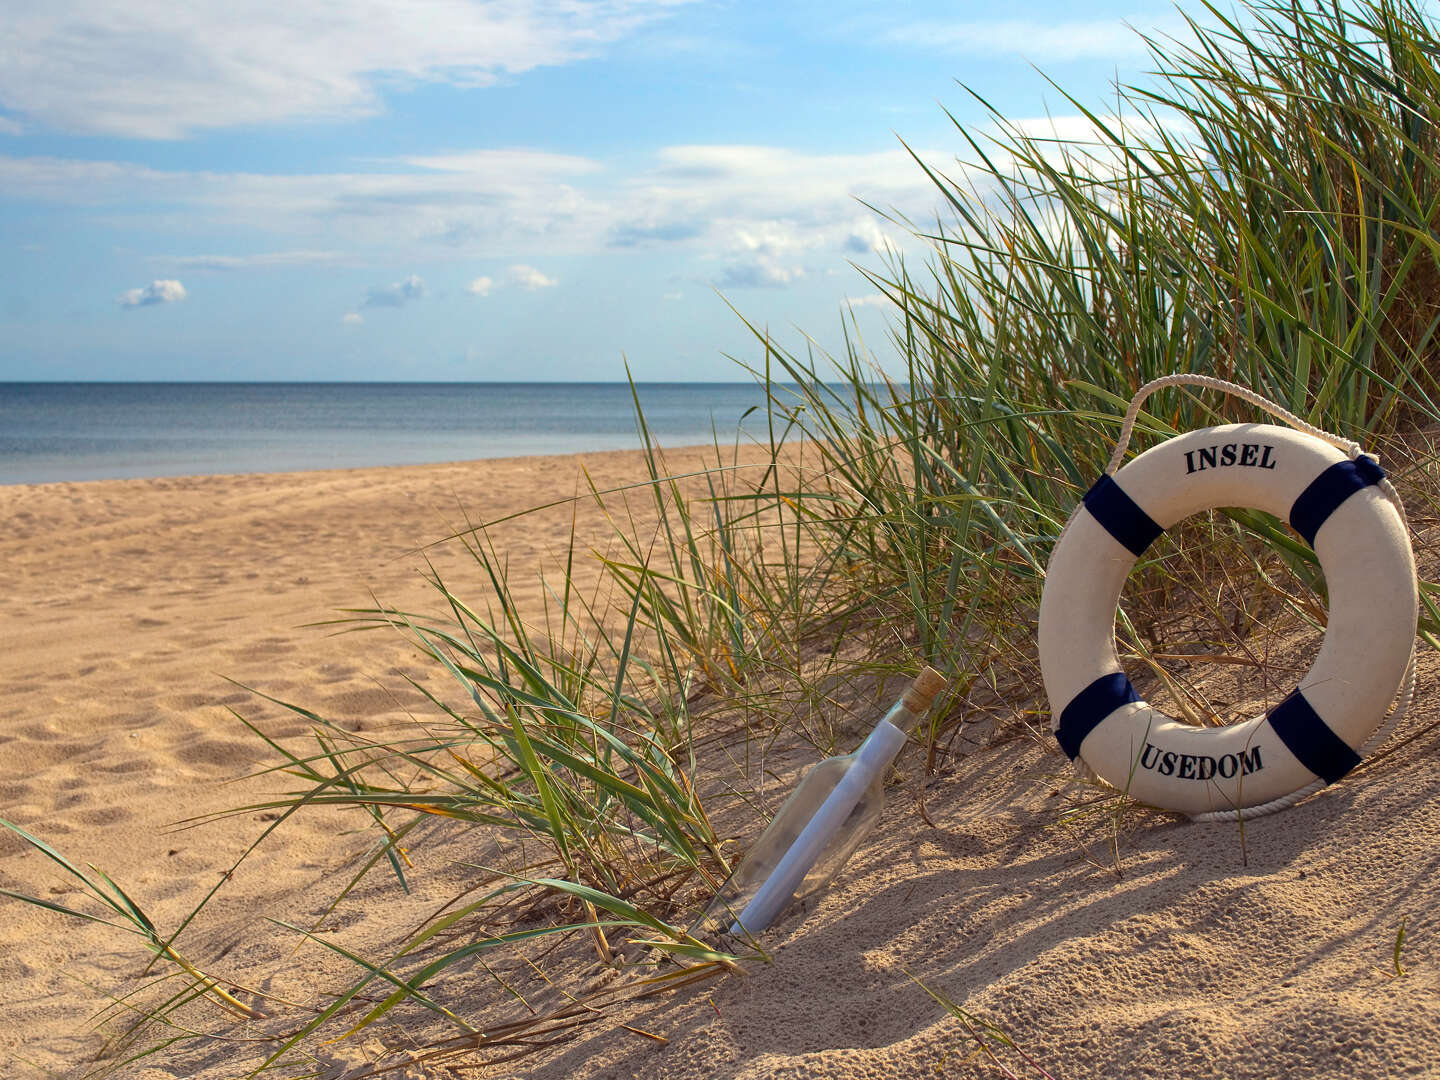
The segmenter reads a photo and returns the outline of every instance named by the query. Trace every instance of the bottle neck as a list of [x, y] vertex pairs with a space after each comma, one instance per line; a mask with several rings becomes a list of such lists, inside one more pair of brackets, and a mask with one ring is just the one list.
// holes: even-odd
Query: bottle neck
[[894, 705], [886, 714], [881, 722], [889, 724], [908, 734], [918, 722], [919, 717], [908, 709], [902, 700]]
[[848, 757], [855, 758], [867, 753], [873, 753], [881, 745], [888, 750], [892, 747], [895, 754], [904, 743], [910, 729], [917, 721], [917, 717], [906, 708], [903, 703], [896, 703], [876, 725], [862, 743]]
[[908, 740], [904, 729], [890, 721], [894, 710], [880, 721], [857, 749], [849, 756], [852, 760], [851, 768], [869, 769], [877, 778], [883, 769], [893, 761]]

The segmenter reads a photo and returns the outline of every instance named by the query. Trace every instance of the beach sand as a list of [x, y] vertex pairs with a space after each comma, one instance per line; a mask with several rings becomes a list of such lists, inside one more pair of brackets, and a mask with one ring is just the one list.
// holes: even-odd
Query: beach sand
[[[883, 823], [811, 913], [790, 913], [766, 936], [772, 961], [668, 995], [613, 1005], [535, 1056], [473, 1072], [413, 1063], [384, 1076], [845, 1078], [1005, 1076], [976, 1046], [991, 1022], [1023, 1051], [988, 1043], [1015, 1075], [1066, 1077], [1376, 1077], [1440, 1075], [1440, 807], [1435, 657], [1421, 651], [1416, 705], [1393, 741], [1424, 733], [1374, 766], [1287, 812], [1248, 823], [1191, 824], [1168, 814], [1133, 812], [1116, 827], [1101, 813], [1065, 825], [1063, 759], [1013, 716], [999, 739], [980, 739], [924, 791], [930, 825], [915, 811], [919, 764], [908, 755]], [[364, 732], [400, 722], [424, 701], [403, 679], [442, 680], [398, 634], [340, 634], [305, 626], [378, 599], [403, 608], [435, 610], [419, 549], [472, 519], [490, 519], [583, 489], [582, 462], [600, 488], [644, 478], [638, 453], [612, 453], [386, 469], [0, 487], [0, 814], [113, 875], [169, 930], [219, 881], [274, 815], [256, 811], [194, 829], [175, 829], [181, 820], [259, 801], [288, 784], [277, 776], [237, 779], [275, 758], [230, 710], [297, 746], [309, 725], [240, 686], [315, 709]], [[313, 924], [350, 878], [345, 869], [372, 839], [333, 814], [299, 815], [245, 861], [179, 943], [205, 967], [292, 1000], [342, 986], [354, 967], [268, 920]], [[137, 939], [0, 897], [0, 1076], [83, 1076], [105, 1042], [86, 1021], [147, 977]], [[373, 957], [462, 886], [485, 841], [452, 828], [422, 847], [407, 898], [380, 872], [325, 924], [343, 946]], [[574, 522], [582, 550], [609, 535], [599, 515], [561, 507], [496, 531], [522, 602], [543, 603], [538, 572], [564, 549]], [[264, 1055], [237, 1027], [228, 1041], [184, 1045], [119, 1068], [121, 1077], [241, 1077]], [[38, 852], [0, 836], [0, 886], [77, 904], [80, 894]], [[392, 1027], [316, 1053], [317, 1075], [339, 1077], [395, 1047]], [[453, 545], [426, 550], [460, 593], [484, 585]], [[581, 985], [622, 989], [627, 975], [605, 972], [582, 942], [570, 946]], [[478, 978], [485, 1016], [500, 1024], [525, 1010]], [[1415, 513], [1423, 571], [1434, 578], [1433, 517]], [[418, 1045], [449, 1030], [423, 1020], [411, 1030]], [[962, 1006], [969, 1022], [945, 1010], [924, 987]]]

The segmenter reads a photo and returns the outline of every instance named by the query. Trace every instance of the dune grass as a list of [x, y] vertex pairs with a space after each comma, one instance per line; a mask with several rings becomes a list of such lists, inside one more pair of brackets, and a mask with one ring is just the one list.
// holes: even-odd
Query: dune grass
[[[407, 888], [407, 844], [436, 820], [523, 840], [522, 861], [475, 874], [472, 893], [402, 937], [383, 960], [350, 955], [356, 978], [319, 1013], [272, 1030], [265, 1063], [295, 1062], [309, 1039], [360, 1031], [398, 1008], [439, 1018], [456, 1029], [448, 1053], [527, 1045], [579, 1016], [573, 1004], [498, 1029], [446, 994], [446, 976], [513, 952], [523, 959], [494, 977], [506, 985], [537, 965], [526, 949], [543, 940], [576, 940], [605, 965], [641, 968], [630, 993], [717, 973], [735, 961], [684, 931], [741, 853], [714, 823], [714, 807], [750, 804], [752, 821], [775, 805], [749, 786], [755, 749], [798, 738], [831, 750], [837, 685], [873, 688], [929, 662], [951, 677], [952, 689], [919, 739], [934, 771], [969, 722], [991, 715], [1045, 738], [1033, 629], [1047, 555], [1080, 495], [1105, 465], [1127, 399], [1150, 378], [1183, 370], [1219, 375], [1259, 390], [1308, 420], [1377, 448], [1403, 492], [1431, 498], [1440, 370], [1440, 153], [1440, 36], [1417, 6], [1388, 1], [1341, 6], [1273, 4], [1201, 12], [1186, 43], [1152, 41], [1156, 77], [1101, 109], [1069, 100], [1093, 128], [1090, 140], [1061, 142], [996, 116], [985, 130], [957, 129], [961, 160], [915, 163], [932, 178], [948, 212], [934, 224], [905, 223], [930, 246], [922, 271], [900, 258], [862, 272], [895, 303], [891, 344], [904, 365], [884, 376], [855, 333], [845, 356], [795, 355], [756, 330], [758, 359], [738, 358], [767, 388], [769, 434], [756, 466], [717, 439], [709, 467], [675, 476], [636, 408], [650, 474], [630, 489], [586, 492], [582, 501], [612, 522], [615, 544], [601, 556], [571, 548], [542, 612], [518, 609], [492, 522], [464, 522], [447, 542], [466, 546], [484, 588], [472, 597], [434, 573], [435, 608], [411, 613], [378, 604], [346, 614], [345, 628], [406, 634], [450, 680], [450, 695], [414, 683], [430, 707], [407, 739], [368, 740], [299, 704], [285, 705], [313, 725], [311, 748], [270, 743], [295, 792], [265, 806], [286, 816], [335, 805], [365, 816], [378, 837], [345, 892], [379, 866]], [[1122, 656], [1198, 723], [1222, 720], [1193, 673], [1219, 664], [1262, 669], [1269, 636], [1324, 626], [1324, 581], [1312, 551], [1266, 514], [1214, 513], [1147, 554], [1121, 609]], [[1139, 442], [1254, 413], [1232, 401], [1174, 389], [1153, 398], [1136, 432]], [[1440, 587], [1423, 582], [1421, 633], [1435, 645]], [[721, 746], [737, 766], [729, 778], [704, 774], [702, 745]], [[219, 991], [154, 931], [150, 943], [190, 973], [195, 993]], [[1103, 790], [1065, 813], [1123, 813], [1124, 799]], [[575, 560], [597, 556], [606, 590], [585, 586]], [[456, 937], [480, 913], [507, 931]], [[298, 926], [294, 932], [335, 951], [342, 947]]]

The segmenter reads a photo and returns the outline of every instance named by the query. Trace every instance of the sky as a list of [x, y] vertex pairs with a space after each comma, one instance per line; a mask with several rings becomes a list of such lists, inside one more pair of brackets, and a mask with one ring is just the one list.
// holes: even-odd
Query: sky
[[1140, 33], [1179, 34], [1183, 25], [1173, 5], [1149, 0], [987, 3], [722, 2], [659, 0], [6, 0], [0, 7], [0, 380], [620, 380], [742, 380], [763, 355], [750, 327], [770, 332], [784, 347], [841, 349], [846, 315], [884, 364], [888, 306], [861, 269], [883, 274], [894, 252], [923, 263], [924, 244], [896, 221], [935, 222], [943, 200], [915, 159], [954, 175], [965, 147], [955, 122], [982, 133], [993, 123], [967, 86], [1008, 118], [1072, 131], [1078, 112], [1062, 91], [1102, 113], [1114, 106], [1114, 83], [1145, 83], [1149, 61]]

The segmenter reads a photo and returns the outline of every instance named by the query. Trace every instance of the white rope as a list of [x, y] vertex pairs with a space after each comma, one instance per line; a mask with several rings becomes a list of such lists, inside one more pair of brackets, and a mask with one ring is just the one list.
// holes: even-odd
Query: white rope
[[[1365, 453], [1360, 444], [1314, 426], [1255, 391], [1235, 383], [1207, 375], [1180, 373], [1155, 379], [1143, 385], [1135, 394], [1124, 417], [1115, 449], [1105, 470], [1107, 475], [1117, 471], [1127, 450], [1143, 402], [1157, 390], [1173, 385], [1192, 385], [1215, 390], [1243, 399], [1296, 429], [1324, 441], [1346, 453], [1353, 460]], [[1379, 748], [1404, 718], [1414, 700], [1416, 652], [1414, 643], [1397, 699], [1387, 717], [1360, 749], [1359, 756], [1364, 758]], [[1191, 821], [1249, 820], [1275, 813], [1288, 808], [1326, 785], [1324, 780], [1318, 779], [1294, 792], [1258, 806], [1220, 810], [1190, 815]], [[1379, 485], [1400, 516], [1404, 533], [1408, 538], [1410, 530], [1403, 503], [1389, 479], [1382, 479]], [[1074, 763], [1077, 777], [1093, 781], [1097, 775], [1077, 756]]]
[[1116, 447], [1105, 470], [1106, 474], [1113, 474], [1118, 468], [1128, 447], [1135, 424], [1143, 402], [1154, 392], [1167, 386], [1189, 384], [1220, 391], [1250, 402], [1272, 416], [1305, 433], [1320, 439], [1344, 451], [1352, 459], [1364, 452], [1359, 444], [1314, 426], [1260, 394], [1244, 386], [1214, 377], [1197, 374], [1181, 373], [1158, 378], [1143, 385], [1134, 396], [1125, 415]]

